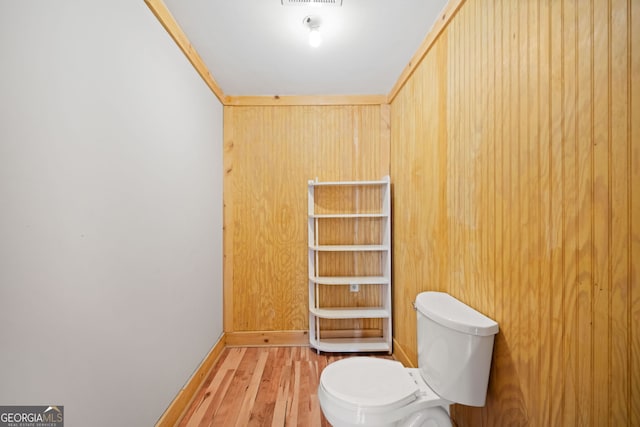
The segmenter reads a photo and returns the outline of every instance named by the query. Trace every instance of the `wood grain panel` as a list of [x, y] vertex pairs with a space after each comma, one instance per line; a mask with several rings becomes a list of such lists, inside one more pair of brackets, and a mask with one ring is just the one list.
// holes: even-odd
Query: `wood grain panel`
[[562, 134], [564, 117], [562, 113], [562, 100], [564, 92], [563, 67], [564, 46], [562, 37], [563, 11], [563, 2], [551, 1], [550, 5], [549, 28], [551, 44], [549, 60], [551, 92], [548, 106], [550, 113], [550, 182], [551, 186], [550, 199], [551, 215], [549, 227], [550, 263], [552, 289], [549, 302], [551, 306], [551, 347], [556, 353], [551, 359], [548, 384], [550, 425], [562, 425], [562, 410], [565, 398], [563, 393], [565, 381], [563, 363], [566, 357], [563, 344], [564, 328], [564, 315], [562, 311], [564, 305], [565, 287], [556, 285], [563, 282], [563, 259], [564, 249], [562, 245], [562, 232], [563, 206], [562, 202], [563, 144]]
[[[538, 376], [540, 369], [540, 361], [538, 357], [540, 344], [539, 337], [539, 323], [526, 321], [536, 318], [540, 304], [538, 288], [541, 282], [540, 271], [537, 263], [538, 255], [543, 250], [540, 237], [541, 217], [539, 199], [536, 197], [528, 200], [523, 210], [526, 214], [526, 221], [521, 221], [522, 228], [527, 230], [528, 244], [522, 248], [523, 271], [525, 275], [524, 286], [520, 288], [520, 297], [522, 304], [519, 321], [524, 324], [526, 332], [522, 341], [523, 346], [536, 341], [537, 346], [532, 346], [532, 351], [524, 353], [526, 382], [526, 387], [524, 400], [531, 425], [541, 425], [540, 413], [528, 409], [540, 407], [540, 399], [538, 383]], [[520, 104], [521, 117], [525, 118], [526, 124], [524, 131], [525, 147], [521, 153], [522, 170], [527, 171], [524, 192], [528, 194], [539, 194], [540, 176], [540, 162], [538, 142], [540, 138], [540, 107], [539, 90], [538, 55], [540, 48], [538, 37], [540, 25], [539, 2], [528, 2], [522, 7], [520, 20], [526, 24], [526, 30], [522, 36], [526, 46], [525, 66], [521, 78], [526, 91], [526, 96]]]
[[576, 192], [578, 188], [576, 180], [576, 115], [577, 81], [577, 51], [576, 7], [575, 0], [565, 0], [562, 4], [562, 60], [561, 58], [563, 86], [561, 111], [562, 121], [562, 173], [561, 177], [562, 193], [561, 192], [563, 217], [562, 224], [562, 268], [563, 272], [562, 283], [568, 284], [563, 289], [563, 347], [564, 359], [561, 365], [564, 377], [562, 417], [558, 420], [563, 424], [574, 423], [578, 416], [576, 408], [578, 358], [581, 353], [578, 349], [576, 319], [576, 298], [577, 282], [576, 278], [577, 254], [576, 242], [577, 234], [577, 199]]
[[[224, 309], [232, 311], [225, 326], [228, 332], [295, 330], [306, 329], [308, 324], [307, 289], [307, 180], [317, 178], [322, 181], [335, 180], [366, 180], [379, 179], [389, 173], [389, 150], [388, 107], [362, 106], [225, 106], [225, 163], [233, 166], [227, 169], [228, 183], [225, 188], [226, 223], [232, 225], [232, 231], [227, 233], [231, 242], [226, 246], [233, 254], [224, 267], [233, 271], [225, 283], [225, 297], [231, 301]], [[348, 200], [344, 208], [364, 212], [372, 211], [379, 195], [367, 189], [355, 189], [359, 194], [354, 198], [323, 197], [327, 209], [339, 208]], [[353, 254], [329, 254], [323, 254], [323, 268], [330, 269], [353, 264]], [[345, 225], [336, 225], [333, 231], [330, 219], [322, 237], [326, 241], [343, 239]], [[363, 272], [369, 269], [366, 254], [357, 265]], [[366, 241], [374, 237], [360, 232], [358, 239]]]
[[234, 242], [234, 224], [235, 220], [233, 216], [234, 211], [233, 206], [233, 148], [234, 140], [232, 114], [223, 114], [223, 120], [224, 138], [223, 143], [224, 147], [223, 164], [224, 171], [223, 188], [223, 301], [223, 327], [225, 331], [233, 331], [233, 316], [234, 312], [233, 291]]
[[594, 54], [594, 79], [593, 83], [594, 99], [593, 107], [594, 113], [594, 169], [593, 173], [594, 217], [594, 268], [593, 335], [602, 345], [593, 347], [594, 379], [594, 389], [599, 391], [599, 399], [593, 399], [593, 419], [595, 425], [607, 425], [610, 419], [609, 404], [612, 398], [610, 387], [611, 370], [610, 353], [611, 343], [609, 295], [610, 291], [611, 263], [610, 248], [611, 244], [610, 235], [611, 218], [610, 201], [610, 119], [609, 109], [610, 101], [610, 59], [609, 54], [610, 12], [607, 0], [593, 0]]
[[629, 378], [631, 385], [630, 399], [631, 403], [631, 425], [640, 425], [640, 288], [637, 284], [640, 280], [640, 120], [636, 119], [640, 116], [640, 82], [638, 78], [640, 74], [640, 49], [638, 45], [640, 38], [640, 2], [630, 2], [631, 10], [629, 23], [630, 31], [629, 35], [630, 39], [629, 45], [631, 49], [630, 64], [630, 111], [629, 115], [631, 132], [628, 165], [631, 176], [629, 187], [631, 210], [630, 224], [631, 228], [630, 272], [631, 276], [630, 303], [630, 336], [631, 340], [630, 351], [631, 364]]
[[638, 2], [623, 0], [568, 0], [512, 1], [466, 0], [392, 100], [391, 111], [391, 174], [393, 182], [394, 224], [394, 276], [397, 284], [394, 290], [396, 352], [416, 363], [415, 318], [409, 303], [423, 290], [445, 290], [497, 320], [501, 329], [496, 341], [486, 408], [455, 407], [452, 414], [459, 425], [637, 425], [640, 418], [640, 355], [638, 286], [640, 207], [640, 141], [640, 63], [640, 15]]
[[[393, 185], [393, 210], [392, 239], [394, 243], [393, 268], [394, 283], [401, 283], [399, 287], [394, 287], [394, 318], [401, 323], [401, 327], [394, 328], [394, 336], [398, 342], [412, 344], [405, 349], [415, 364], [416, 356], [416, 340], [415, 315], [411, 304], [419, 290], [428, 285], [432, 289], [445, 290], [444, 274], [448, 271], [446, 266], [450, 259], [448, 246], [438, 246], [435, 236], [445, 232], [446, 211], [435, 208], [442, 205], [441, 199], [446, 194], [444, 177], [447, 173], [447, 147], [443, 138], [448, 132], [445, 123], [437, 121], [438, 111], [446, 105], [437, 101], [447, 92], [446, 79], [436, 77], [437, 62], [446, 62], [447, 55], [446, 34], [442, 34], [435, 49], [436, 57], [427, 56], [399, 96], [399, 101], [391, 108], [392, 134], [392, 155], [397, 169], [407, 172], [406, 181], [399, 186]], [[405, 122], [415, 123], [416, 127], [395, 127], [393, 123]], [[424, 144], [404, 144], [421, 137]], [[417, 97], [410, 99], [406, 95], [414, 93]], [[414, 101], [416, 108], [409, 108]]]
[[[592, 320], [593, 282], [594, 284], [593, 265], [593, 167], [593, 93], [591, 86], [593, 79], [593, 17], [592, 13], [580, 13], [576, 11], [577, 21], [577, 85], [576, 144], [578, 213], [577, 236], [577, 302], [577, 328], [576, 332], [580, 350], [576, 366], [577, 389], [576, 404], [578, 413], [577, 419], [580, 424], [587, 425], [593, 418], [592, 396], [593, 390], [593, 359], [591, 353], [594, 343]], [[591, 3], [583, 6], [591, 8]]]
[[549, 16], [551, 8], [548, 0], [539, 2], [539, 21], [537, 67], [537, 72], [539, 76], [539, 88], [538, 93], [539, 103], [537, 112], [540, 122], [540, 138], [537, 142], [538, 148], [537, 152], [540, 163], [538, 176], [540, 178], [537, 197], [541, 219], [539, 230], [540, 250], [538, 257], [540, 283], [538, 285], [539, 301], [537, 322], [539, 326], [538, 341], [538, 356], [540, 368], [537, 379], [539, 400], [538, 412], [540, 425], [550, 425], [550, 415], [551, 401], [554, 397], [549, 392], [547, 375], [551, 368], [552, 357], [554, 350], [551, 343], [551, 301], [554, 288], [551, 273], [550, 246], [549, 242], [552, 206], [550, 198], [551, 190], [551, 158], [550, 154], [551, 128], [551, 110], [549, 106], [552, 88], [551, 83], [550, 62], [551, 48], [550, 21]]
[[611, 11], [610, 18], [611, 28], [609, 44], [611, 97], [609, 106], [611, 137], [610, 159], [612, 166], [610, 180], [612, 217], [611, 222], [611, 257], [612, 261], [611, 284], [611, 376], [617, 380], [611, 383], [612, 402], [610, 422], [614, 425], [623, 425], [630, 420], [630, 378], [628, 374], [632, 370], [629, 357], [630, 341], [630, 326], [629, 296], [631, 291], [629, 255], [630, 247], [629, 198], [630, 174], [628, 161], [630, 140], [629, 125], [631, 119], [629, 115], [630, 86], [629, 63], [629, 3], [625, 0], [613, 0], [610, 4]]

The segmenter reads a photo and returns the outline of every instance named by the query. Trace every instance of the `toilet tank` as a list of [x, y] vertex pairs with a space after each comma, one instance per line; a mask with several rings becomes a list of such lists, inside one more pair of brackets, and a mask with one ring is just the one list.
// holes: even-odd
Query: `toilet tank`
[[473, 406], [484, 406], [485, 404], [495, 334], [498, 334], [498, 324], [494, 321], [449, 295], [441, 292], [423, 292], [418, 295], [415, 302], [417, 322], [418, 364], [421, 375], [427, 383], [439, 396], [452, 402]]

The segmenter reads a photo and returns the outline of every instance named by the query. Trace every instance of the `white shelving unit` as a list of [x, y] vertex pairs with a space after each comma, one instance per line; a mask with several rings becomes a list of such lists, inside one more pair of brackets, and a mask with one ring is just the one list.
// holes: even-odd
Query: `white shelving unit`
[[[333, 352], [392, 352], [391, 259], [391, 227], [390, 178], [386, 176], [380, 180], [320, 182], [316, 179], [308, 181], [308, 223], [309, 319], [309, 329], [310, 345], [318, 351]], [[376, 301], [369, 306], [344, 306], [330, 299], [334, 303], [323, 306], [328, 292], [362, 292], [364, 287], [368, 287], [366, 301]], [[345, 330], [324, 327], [322, 322], [346, 320], [356, 325], [374, 318], [375, 327], [364, 330], [352, 327]], [[347, 231], [351, 235], [342, 236], [340, 244], [322, 242], [323, 230], [330, 225]], [[322, 191], [331, 186], [331, 201], [325, 204], [322, 198]], [[374, 194], [373, 203], [370, 196], [364, 207], [360, 206], [360, 196], [365, 193]], [[367, 268], [357, 265], [361, 256], [367, 256]], [[368, 236], [365, 243], [361, 242], [364, 233]], [[346, 207], [338, 208], [342, 199]], [[331, 270], [331, 274], [321, 273]], [[364, 268], [366, 274], [360, 274]], [[332, 262], [336, 265], [326, 265]], [[349, 301], [349, 297], [342, 299]]]

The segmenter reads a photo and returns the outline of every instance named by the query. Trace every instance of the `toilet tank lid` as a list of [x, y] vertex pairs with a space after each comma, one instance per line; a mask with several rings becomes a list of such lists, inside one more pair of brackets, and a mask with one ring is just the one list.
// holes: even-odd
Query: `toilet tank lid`
[[446, 293], [430, 291], [420, 293], [416, 298], [415, 305], [416, 309], [424, 315], [434, 321], [442, 325], [463, 333], [479, 336], [487, 336], [497, 334], [499, 329], [497, 322], [489, 318]]

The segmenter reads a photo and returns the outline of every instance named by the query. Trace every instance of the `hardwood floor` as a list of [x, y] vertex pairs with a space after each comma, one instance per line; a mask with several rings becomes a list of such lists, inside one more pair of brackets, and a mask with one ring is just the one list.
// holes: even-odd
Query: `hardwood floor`
[[[317, 397], [317, 389], [321, 371], [327, 364], [339, 359], [356, 356], [352, 354], [318, 354], [308, 347], [247, 347], [243, 348], [225, 348], [179, 424], [185, 427], [226, 426], [267, 426], [280, 427], [284, 426], [327, 427], [331, 426], [322, 415]], [[376, 357], [393, 358], [388, 355], [376, 355]]]

